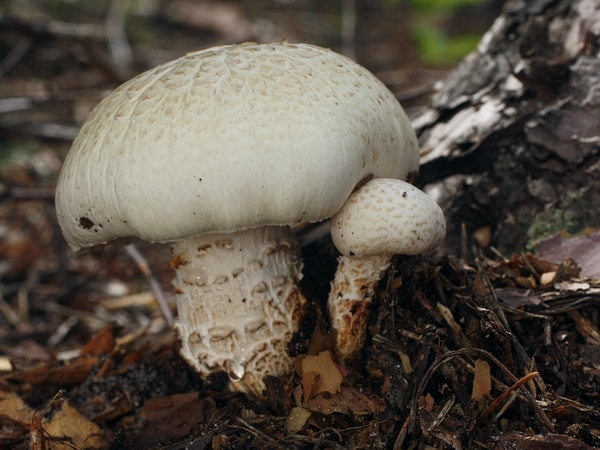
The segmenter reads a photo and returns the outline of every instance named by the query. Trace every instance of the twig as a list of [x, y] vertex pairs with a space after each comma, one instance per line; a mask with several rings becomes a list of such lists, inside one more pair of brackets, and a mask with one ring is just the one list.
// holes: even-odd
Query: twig
[[20, 187], [13, 187], [4, 192], [4, 196], [11, 198], [23, 200], [53, 200], [55, 196], [55, 190], [52, 188], [42, 187], [38, 188]]
[[105, 31], [110, 51], [118, 73], [125, 77], [133, 60], [132, 51], [127, 36], [125, 28], [125, 20], [132, 0], [112, 0], [105, 22]]
[[342, 47], [342, 53], [351, 58], [356, 60], [355, 38], [356, 30], [356, 0], [343, 0], [342, 7], [341, 27]]
[[2, 313], [5, 318], [11, 325], [15, 326], [20, 323], [19, 314], [13, 310], [11, 306], [7, 303], [0, 291], [0, 313]]
[[523, 377], [512, 385], [509, 389], [504, 392], [489, 405], [483, 412], [480, 416], [480, 420], [484, 418], [500, 405], [504, 399], [510, 395], [517, 389], [524, 384], [528, 382], [538, 374], [537, 372], [532, 372], [527, 375]]
[[[66, 446], [75, 449], [79, 448], [66, 439], [51, 436], [42, 426], [42, 418], [38, 418], [36, 410], [33, 416], [30, 428], [30, 450], [46, 450], [46, 441], [51, 442], [58, 443], [62, 446]], [[59, 397], [64, 395], [65, 391], [63, 390], [59, 390], [48, 403], [42, 412], [42, 417], [46, 415], [53, 402]]]
[[461, 228], [460, 259], [461, 265], [465, 265], [468, 257], [468, 235], [465, 221], [461, 223]]
[[68, 141], [72, 141], [77, 135], [79, 130], [78, 127], [52, 123], [35, 123], [26, 122], [18, 124], [11, 125], [10, 128], [18, 130], [24, 133], [35, 137], [57, 139]]
[[125, 248], [130, 257], [135, 261], [141, 271], [148, 281], [162, 312], [165, 319], [169, 325], [173, 325], [173, 316], [169, 307], [167, 299], [158, 282], [154, 276], [146, 259], [134, 244], [127, 244]]
[[82, 38], [91, 38], [100, 40], [104, 38], [104, 34], [98, 25], [90, 24], [78, 24], [56, 21], [47, 22], [47, 32], [57, 37], [69, 38], [73, 38], [77, 39]]
[[[513, 333], [511, 328], [505, 315], [501, 304], [498, 298], [495, 290], [481, 262], [479, 257], [476, 252], [475, 262], [479, 273], [484, 282], [486, 289], [490, 295], [491, 300], [489, 304], [490, 309], [497, 315], [505, 329], [507, 334], [521, 361], [522, 366], [536, 371], [536, 366], [534, 360], [530, 357], [525, 349]], [[534, 377], [535, 380], [543, 392], [546, 392], [546, 387], [542, 377]]]
[[[0, 99], [0, 113], [8, 113], [30, 109], [34, 108], [34, 103], [32, 99], [27, 97], [18, 97], [14, 98], [8, 98]], [[0, 76], [4, 74], [8, 69], [4, 70], [4, 64], [8, 56], [0, 63]]]
[[64, 340], [67, 335], [79, 321], [78, 316], [68, 316], [61, 324], [50, 336], [47, 341], [47, 346], [50, 348], [55, 348], [58, 344]]
[[432, 433], [445, 419], [447, 415], [455, 404], [456, 402], [456, 396], [452, 395], [444, 404], [439, 412], [437, 417], [433, 421], [427, 428], [427, 433]]
[[566, 313], [570, 311], [577, 310], [586, 307], [597, 307], [600, 302], [600, 297], [596, 296], [588, 296], [582, 297], [576, 300], [572, 300], [573, 296], [569, 296], [558, 299], [565, 303], [558, 306], [551, 306], [544, 305], [549, 309], [544, 311], [537, 311], [537, 315], [538, 314], [548, 317], [546, 316], [558, 315]]
[[500, 320], [505, 329], [512, 335], [512, 331], [507, 319], [502, 308], [500, 306], [500, 302], [485, 269], [481, 263], [480, 257], [476, 253], [475, 262], [477, 267], [480, 275], [490, 296], [493, 301], [491, 308], [496, 314]]
[[278, 442], [272, 438], [268, 435], [247, 422], [240, 417], [237, 417], [236, 420], [240, 422], [244, 426], [232, 426], [232, 428], [238, 428], [243, 429], [249, 432], [258, 438], [263, 440], [272, 444], [276, 444]]
[[411, 415], [409, 415], [404, 422], [393, 446], [393, 450], [398, 450], [402, 448], [403, 448], [404, 441], [408, 433], [410, 425], [413, 419]]
[[75, 316], [79, 319], [89, 324], [93, 328], [98, 328], [102, 327], [112, 320], [112, 318], [109, 313], [98, 309], [94, 312], [88, 312], [68, 307], [50, 301], [38, 305], [39, 309], [48, 312], [65, 316]]
[[600, 330], [588, 319], [582, 315], [576, 310], [572, 310], [567, 312], [568, 316], [574, 321], [577, 331], [581, 334], [588, 345], [600, 346]]
[[100, 26], [89, 24], [77, 24], [48, 20], [47, 21], [33, 20], [7, 15], [0, 15], [0, 29], [4, 28], [18, 31], [37, 38], [55, 37], [72, 38], [92, 38], [98, 40], [104, 40], [105, 34]]
[[27, 52], [32, 46], [32, 39], [28, 37], [22, 38], [0, 62], [0, 78], [20, 61]]
[[430, 83], [425, 85], [406, 89], [400, 92], [395, 93], [396, 99], [401, 103], [407, 102], [424, 96], [430, 94], [434, 92], [434, 83]]
[[29, 292], [34, 286], [38, 284], [39, 278], [39, 272], [36, 266], [32, 265], [27, 274], [26, 280], [19, 288], [17, 292], [17, 305], [20, 324], [28, 324], [30, 312], [29, 307]]
[[[497, 365], [504, 375], [514, 383], [520, 382], [499, 360], [486, 350], [475, 348], [465, 348], [458, 350], [449, 352], [437, 358], [421, 378], [416, 378], [421, 380], [416, 390], [411, 406], [410, 414], [411, 422], [415, 423], [418, 407], [418, 402], [421, 397], [428, 382], [432, 375], [439, 367], [455, 357], [467, 355], [471, 353], [476, 353], [484, 356]], [[523, 385], [519, 385], [518, 388], [528, 401], [539, 417], [547, 431], [554, 433], [555, 429], [553, 424], [529, 391]], [[526, 381], [530, 381], [527, 377]]]

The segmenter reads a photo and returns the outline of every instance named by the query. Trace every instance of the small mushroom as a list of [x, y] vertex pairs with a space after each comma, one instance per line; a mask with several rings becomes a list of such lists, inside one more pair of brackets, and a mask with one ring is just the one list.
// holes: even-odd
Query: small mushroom
[[414, 255], [426, 252], [438, 246], [445, 236], [446, 225], [442, 209], [426, 194], [408, 183], [397, 179], [378, 178], [369, 181], [352, 193], [340, 211], [331, 218], [331, 233], [334, 244], [342, 255], [338, 259], [338, 265], [328, 302], [329, 313], [332, 326], [336, 333], [336, 354], [341, 361], [351, 361], [356, 357], [365, 340], [369, 307], [377, 285], [390, 265], [394, 254]]
[[172, 243], [172, 267], [176, 270], [175, 288], [182, 356], [205, 377], [215, 371], [227, 371], [233, 388], [260, 397], [264, 376], [291, 373], [292, 361], [286, 350], [299, 322], [305, 301], [298, 287], [302, 268], [296, 238], [288, 226], [301, 222], [319, 222], [337, 213], [358, 183], [370, 177], [404, 178], [417, 169], [419, 158], [416, 137], [405, 114], [391, 92], [367, 70], [345, 57], [314, 45], [281, 43], [269, 44], [250, 43], [212, 48], [190, 54], [145, 72], [120, 86], [96, 107], [82, 127], [62, 168], [56, 191], [57, 216], [65, 238], [74, 251], [120, 238], [138, 238], [157, 243]]

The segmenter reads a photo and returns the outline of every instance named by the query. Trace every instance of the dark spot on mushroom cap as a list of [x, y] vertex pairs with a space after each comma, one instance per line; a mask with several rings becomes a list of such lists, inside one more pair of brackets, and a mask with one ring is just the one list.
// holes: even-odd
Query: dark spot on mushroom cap
[[79, 220], [79, 226], [85, 229], [91, 229], [95, 225], [89, 218], [85, 217], [80, 217]]

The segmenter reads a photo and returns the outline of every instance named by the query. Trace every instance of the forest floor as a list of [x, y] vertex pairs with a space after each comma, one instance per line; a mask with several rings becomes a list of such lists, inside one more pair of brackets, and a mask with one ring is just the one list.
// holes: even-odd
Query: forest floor
[[[511, 255], [475, 248], [482, 237], [465, 235], [459, 245], [425, 257], [398, 257], [378, 288], [369, 325], [369, 337], [357, 363], [344, 367], [323, 356], [319, 378], [342, 372], [343, 380], [327, 392], [313, 393], [310, 380], [298, 370], [285, 379], [269, 379], [264, 402], [226, 391], [227, 377], [218, 375], [206, 383], [179, 357], [177, 337], [159, 309], [147, 277], [156, 278], [166, 294], [169, 306], [175, 314], [169, 247], [139, 242], [138, 247], [146, 262], [136, 262], [117, 244], [82, 255], [72, 255], [62, 237], [54, 214], [54, 188], [62, 162], [79, 127], [93, 106], [114, 87], [138, 72], [192, 50], [230, 42], [280, 40], [307, 41], [354, 55], [392, 89], [411, 115], [428, 102], [434, 85], [454, 67], [449, 60], [425, 65], [423, 53], [415, 50], [413, 22], [426, 20], [405, 2], [357, 2], [357, 22], [341, 33], [341, 23], [352, 19], [351, 3], [315, 1], [265, 2], [140, 2], [136, 11], [125, 16], [116, 2], [87, 5], [49, 2], [42, 8], [23, 1], [1, 17], [0, 120], [0, 448], [179, 449], [399, 449], [403, 448], [472, 449], [600, 449], [600, 279], [579, 276], [592, 262], [578, 260], [575, 246], [550, 261], [524, 251]], [[307, 315], [290, 351], [298, 359], [327, 355], [330, 348], [324, 304], [336, 264], [336, 252], [327, 234], [302, 246], [306, 272], [301, 284], [309, 301]], [[451, 36], [458, 29], [484, 33], [499, 12], [490, 6], [427, 17]], [[598, 246], [598, 232], [589, 229], [588, 234]], [[126, 18], [127, 39], [120, 31]]]

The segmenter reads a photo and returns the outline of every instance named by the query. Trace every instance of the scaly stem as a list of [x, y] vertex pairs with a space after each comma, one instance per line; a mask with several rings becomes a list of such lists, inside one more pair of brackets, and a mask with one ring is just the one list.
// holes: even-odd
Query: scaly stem
[[328, 301], [328, 307], [331, 324], [336, 334], [336, 355], [341, 362], [348, 362], [356, 358], [364, 343], [366, 335], [370, 304], [376, 287], [391, 263], [392, 255], [381, 255], [359, 258], [346, 257], [342, 255], [338, 259], [338, 267], [332, 285]]
[[182, 342], [181, 355], [205, 377], [210, 373], [222, 370], [228, 374], [234, 388], [259, 398], [264, 388], [263, 378], [267, 375], [280, 376], [291, 372], [293, 362], [287, 353], [287, 346], [298, 327], [305, 301], [297, 285], [302, 276], [298, 245], [290, 228], [273, 226], [247, 230], [235, 233], [206, 235], [181, 241], [173, 245], [172, 265], [176, 271], [175, 287], [179, 317], [176, 327]]

